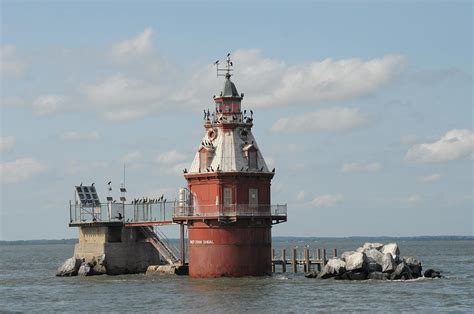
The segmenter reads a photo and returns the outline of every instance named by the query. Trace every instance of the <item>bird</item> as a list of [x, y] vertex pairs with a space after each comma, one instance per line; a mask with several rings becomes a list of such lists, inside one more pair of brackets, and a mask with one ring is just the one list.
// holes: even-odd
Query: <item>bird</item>
[[114, 200], [113, 203], [116, 203], [116, 200]]
[[184, 167], [183, 173], [187, 173], [187, 169], [185, 168]]
[[265, 167], [261, 167], [260, 171], [262, 172], [264, 168]]
[[83, 183], [82, 181], [80, 184], [80, 187], [82, 187]]
[[218, 65], [220, 61], [221, 60], [218, 60], [213, 63], [216, 65]]
[[110, 185], [112, 181], [110, 181], [106, 184]]
[[239, 170], [242, 171], [244, 170], [244, 167], [243, 167]]
[[165, 198], [163, 202], [166, 203], [166, 199]]
[[230, 62], [230, 65], [233, 66], [233, 62]]
[[230, 51], [227, 55], [227, 57], [230, 57]]
[[246, 108], [244, 111], [244, 114], [246, 114], [247, 110], [246, 112]]
[[218, 165], [216, 171], [220, 171], [220, 165]]
[[247, 173], [249, 171], [249, 167], [247, 167], [246, 169]]
[[94, 186], [95, 183], [92, 183], [91, 186]]
[[203, 140], [202, 142], [201, 140], [201, 145], [204, 146], [205, 145]]
[[273, 174], [275, 172], [275, 168], [273, 168], [272, 170]]
[[213, 173], [214, 170], [211, 165], [210, 167], [210, 168]]

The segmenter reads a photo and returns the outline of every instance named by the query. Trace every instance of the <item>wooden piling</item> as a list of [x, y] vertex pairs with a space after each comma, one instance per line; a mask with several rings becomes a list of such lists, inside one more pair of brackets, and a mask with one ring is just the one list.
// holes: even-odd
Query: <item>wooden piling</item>
[[333, 253], [333, 257], [337, 257], [337, 248], [334, 248]]
[[305, 267], [305, 272], [310, 272], [310, 257], [309, 248], [305, 248], [305, 265], [304, 269]]
[[293, 273], [297, 273], [297, 250], [298, 249], [294, 248], [293, 249], [292, 263]]
[[282, 250], [282, 272], [285, 273], [286, 271], [286, 250], [284, 247]]
[[275, 254], [275, 249], [272, 249], [272, 270], [273, 274], [275, 271], [276, 265], [275, 261], [276, 263]]
[[323, 254], [322, 265], [325, 266], [326, 264], [327, 259], [326, 250], [327, 249], [323, 248]]

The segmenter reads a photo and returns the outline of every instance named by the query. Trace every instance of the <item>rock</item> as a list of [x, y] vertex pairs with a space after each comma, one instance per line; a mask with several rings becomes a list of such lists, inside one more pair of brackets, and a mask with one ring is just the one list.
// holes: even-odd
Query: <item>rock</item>
[[367, 262], [366, 270], [368, 273], [377, 272], [381, 272], [382, 270], [382, 266], [379, 264], [373, 262], [369, 262], [368, 264]]
[[397, 244], [395, 243], [391, 243], [384, 245], [380, 250], [382, 254], [390, 253], [394, 259], [396, 261], [397, 261], [400, 254], [400, 252]]
[[380, 243], [371, 243], [367, 242], [361, 247], [360, 247], [355, 251], [362, 253], [366, 252], [366, 251], [374, 249], [377, 250], [381, 249], [384, 245]]
[[367, 262], [367, 258], [365, 254], [363, 253], [358, 252], [354, 252], [354, 253], [346, 257], [346, 270], [351, 271], [365, 269]]
[[366, 280], [368, 275], [366, 271], [362, 270], [355, 270], [357, 271], [353, 271], [347, 272], [347, 276], [349, 280]]
[[346, 258], [356, 252], [354, 251], [347, 251], [342, 253], [340, 258], [346, 262], [347, 262]]
[[93, 275], [93, 273], [92, 268], [90, 264], [86, 262], [82, 262], [82, 263], [79, 268], [78, 273], [79, 276], [88, 276]]
[[394, 272], [397, 266], [397, 265], [394, 259], [393, 258], [392, 254], [388, 253], [387, 253], [383, 255], [382, 262], [381, 267], [382, 265], [382, 272], [385, 273], [390, 273]]
[[178, 265], [152, 265], [148, 267], [146, 271], [146, 274], [176, 274]]
[[390, 279], [393, 280], [403, 279], [404, 280], [409, 279], [413, 279], [413, 277], [410, 269], [407, 264], [406, 264], [403, 262], [401, 262], [397, 267], [394, 272], [390, 275]]
[[417, 278], [422, 276], [422, 267], [421, 262], [416, 259], [413, 257], [405, 257], [404, 256], [403, 261], [410, 269], [414, 278]]
[[326, 279], [342, 275], [346, 270], [346, 264], [342, 259], [338, 258], [331, 258], [323, 268], [319, 274], [318, 274], [317, 278], [322, 279]]
[[71, 257], [64, 262], [62, 266], [60, 266], [57, 270], [56, 276], [64, 277], [75, 276], [77, 275], [81, 264], [81, 260], [74, 258], [76, 257]]
[[382, 265], [382, 261], [384, 254], [383, 254], [379, 251], [375, 249], [370, 249], [364, 252], [367, 257], [368, 262], [371, 263], [375, 263], [381, 265]]
[[310, 272], [305, 274], [305, 277], [308, 278], [317, 278], [318, 274], [319, 274], [319, 272], [315, 270], [315, 271]]
[[433, 270], [434, 269], [429, 269], [424, 272], [424, 277], [429, 278], [442, 278], [441, 272]]
[[378, 272], [373, 272], [368, 274], [367, 279], [378, 280], [388, 280], [390, 278], [390, 274], [386, 273]]
[[96, 275], [105, 274], [107, 273], [106, 263], [105, 258], [105, 254], [104, 254], [96, 259], [98, 260], [96, 262], [94, 258], [94, 262], [92, 263], [93, 267], [93, 270]]

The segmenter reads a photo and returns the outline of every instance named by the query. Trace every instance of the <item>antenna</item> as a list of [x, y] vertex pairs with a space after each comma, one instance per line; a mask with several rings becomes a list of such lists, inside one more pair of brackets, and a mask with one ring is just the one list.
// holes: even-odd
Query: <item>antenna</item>
[[233, 63], [230, 58], [230, 53], [228, 53], [226, 59], [226, 64], [224, 68], [219, 68], [220, 60], [215, 61], [214, 64], [215, 66], [216, 64], [216, 71], [217, 77], [222, 76], [229, 78], [233, 75], [231, 73], [233, 70]]

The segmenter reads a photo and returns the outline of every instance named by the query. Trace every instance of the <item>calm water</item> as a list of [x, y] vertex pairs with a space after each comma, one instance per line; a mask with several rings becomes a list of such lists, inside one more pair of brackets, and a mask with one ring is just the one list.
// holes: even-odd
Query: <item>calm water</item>
[[[59, 278], [54, 276], [56, 268], [73, 253], [73, 245], [28, 245], [0, 246], [0, 311], [103, 311], [214, 312], [270, 312], [359, 311], [456, 311], [466, 312], [474, 310], [474, 240], [398, 240], [402, 255], [413, 255], [422, 260], [424, 269], [431, 268], [442, 270], [448, 278], [442, 279], [424, 279], [407, 282], [369, 281], [356, 282], [340, 281], [319, 281], [304, 278], [303, 274], [277, 274], [267, 278], [211, 279], [192, 279], [187, 277], [166, 275], [157, 276], [135, 275]], [[337, 248], [341, 251], [353, 249], [363, 244], [366, 239], [326, 239], [306, 238], [302, 239], [278, 239], [274, 241], [275, 248], [310, 245], [312, 249], [318, 247]], [[394, 240], [378, 239], [383, 244]]]

